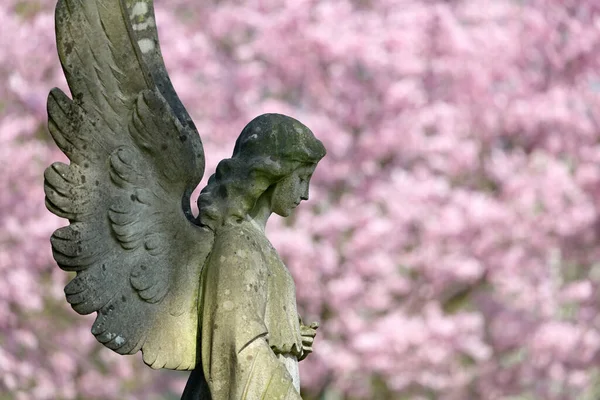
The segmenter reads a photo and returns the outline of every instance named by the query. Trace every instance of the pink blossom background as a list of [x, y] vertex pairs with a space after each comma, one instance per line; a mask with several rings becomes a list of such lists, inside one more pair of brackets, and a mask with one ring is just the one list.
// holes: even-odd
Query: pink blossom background
[[[249, 120], [263, 112], [283, 112], [304, 121], [325, 144], [329, 152], [314, 176], [311, 199], [288, 220], [273, 218], [268, 234], [296, 277], [299, 307], [306, 321], [321, 321], [315, 353], [300, 365], [305, 399], [549, 399], [600, 399], [600, 75], [600, 2], [593, 0], [223, 0], [219, 1], [155, 0], [165, 60], [178, 93], [195, 120], [205, 144], [208, 177], [219, 160], [230, 155], [236, 137]], [[45, 99], [50, 87], [65, 86], [56, 53], [53, 30], [53, 0], [3, 0], [0, 6], [0, 304], [0, 399], [126, 399], [179, 398], [187, 374], [148, 369], [137, 356], [123, 358], [100, 346], [89, 332], [92, 318], [79, 316], [68, 307], [61, 290], [69, 276], [53, 265], [48, 238], [63, 223], [44, 208], [42, 169], [62, 158], [46, 131]]]

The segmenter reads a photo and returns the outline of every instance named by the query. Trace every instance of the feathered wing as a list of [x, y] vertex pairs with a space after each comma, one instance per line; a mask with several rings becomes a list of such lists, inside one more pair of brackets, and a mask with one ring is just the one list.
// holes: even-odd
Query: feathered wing
[[56, 32], [59, 55], [74, 100], [69, 99], [60, 89], [51, 90], [48, 100], [49, 130], [56, 143], [70, 160], [70, 164], [54, 163], [45, 172], [46, 205], [51, 212], [70, 221], [70, 225], [56, 230], [51, 239], [54, 257], [62, 269], [76, 272], [76, 277], [64, 288], [68, 301], [79, 314], [99, 313], [91, 330], [99, 341], [120, 354], [133, 354], [142, 349], [145, 362], [153, 368], [194, 369], [197, 363], [198, 306], [200, 271], [213, 243], [213, 232], [194, 223], [189, 208], [189, 196], [201, 179], [204, 171], [204, 153], [197, 131], [174, 91], [165, 69], [160, 52], [151, 0], [59, 0], [56, 10]]

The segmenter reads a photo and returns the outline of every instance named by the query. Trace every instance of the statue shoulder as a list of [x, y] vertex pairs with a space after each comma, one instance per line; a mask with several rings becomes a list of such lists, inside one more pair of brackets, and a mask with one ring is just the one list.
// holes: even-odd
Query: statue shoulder
[[225, 246], [227, 247], [259, 250], [267, 244], [269, 243], [264, 233], [247, 221], [240, 222], [236, 222], [226, 223], [215, 231], [215, 246]]
[[231, 261], [240, 262], [263, 264], [264, 254], [269, 249], [269, 243], [264, 234], [256, 229], [249, 223], [244, 221], [240, 223], [227, 223], [215, 232], [215, 239], [212, 251], [211, 258], [212, 262], [218, 262], [222, 264], [227, 260], [229, 260], [228, 264], [232, 264]]
[[261, 248], [258, 244], [256, 238], [252, 236], [252, 232], [237, 224], [223, 227], [215, 232], [215, 239], [212, 250], [202, 276], [203, 295], [204, 299], [203, 307], [204, 311], [216, 309], [216, 303], [232, 301], [236, 304], [254, 304], [255, 310], [264, 309], [268, 289], [267, 284], [270, 273], [269, 266], [265, 263]]

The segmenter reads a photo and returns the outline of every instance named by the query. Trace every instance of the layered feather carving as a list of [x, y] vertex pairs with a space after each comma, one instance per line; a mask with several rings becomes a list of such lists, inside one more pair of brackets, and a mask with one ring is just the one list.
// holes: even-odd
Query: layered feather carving
[[142, 349], [145, 362], [154, 368], [193, 369], [197, 363], [197, 338], [199, 284], [201, 269], [212, 245], [213, 232], [195, 223], [189, 209], [189, 196], [202, 177], [204, 170], [204, 154], [199, 136], [190, 118], [174, 92], [160, 54], [151, 0], [59, 0], [56, 10], [56, 31], [59, 54], [73, 99], [54, 88], [48, 98], [49, 130], [56, 143], [69, 159], [71, 164], [55, 163], [45, 170], [46, 206], [52, 213], [69, 220], [70, 225], [56, 230], [51, 239], [54, 258], [62, 269], [76, 272], [76, 276], [65, 288], [66, 299], [79, 314], [98, 313], [91, 331], [101, 343], [121, 354], [132, 354]]

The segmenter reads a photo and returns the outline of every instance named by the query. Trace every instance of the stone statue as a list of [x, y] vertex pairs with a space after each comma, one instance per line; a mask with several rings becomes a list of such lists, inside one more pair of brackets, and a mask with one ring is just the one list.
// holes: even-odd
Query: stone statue
[[197, 130], [176, 94], [165, 69], [158, 42], [152, 0], [59, 0], [56, 9], [56, 34], [59, 55], [73, 100], [58, 89], [51, 90], [48, 100], [49, 130], [57, 145], [69, 157], [70, 165], [56, 162], [45, 171], [46, 205], [51, 212], [70, 221], [70, 225], [56, 230], [51, 239], [54, 258], [63, 270], [77, 272], [65, 289], [67, 300], [79, 314], [98, 313], [91, 331], [102, 344], [122, 355], [143, 351], [143, 360], [152, 367], [193, 371], [184, 392], [183, 399], [300, 399], [298, 363], [311, 352], [317, 324], [304, 325], [297, 314], [294, 281], [263, 231], [271, 212], [286, 217], [308, 194], [310, 177], [326, 150], [307, 127], [292, 118], [277, 114], [260, 115], [246, 126], [236, 142], [232, 157], [221, 161], [198, 199], [200, 214], [194, 218], [188, 201], [204, 172], [204, 152]]

